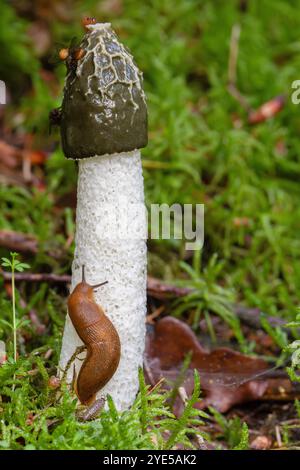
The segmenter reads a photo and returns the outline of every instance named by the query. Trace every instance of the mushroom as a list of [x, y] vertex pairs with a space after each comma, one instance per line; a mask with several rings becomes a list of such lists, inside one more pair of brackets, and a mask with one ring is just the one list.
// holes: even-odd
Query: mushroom
[[[90, 24], [80, 46], [81, 54], [69, 52], [69, 57], [66, 61], [68, 71], [65, 83], [60, 125], [63, 150], [67, 158], [78, 160], [79, 165], [76, 218], [75, 252], [72, 267], [72, 291], [81, 280], [82, 266], [85, 266], [86, 279], [91, 284], [108, 281], [106, 285], [95, 291], [95, 301], [100, 304], [118, 332], [121, 344], [121, 357], [117, 370], [109, 382], [97, 394], [98, 399], [110, 394], [119, 410], [127, 409], [133, 402], [138, 390], [138, 367], [142, 365], [144, 348], [146, 301], [146, 218], [140, 148], [147, 145], [147, 110], [145, 96], [142, 86], [142, 75], [127, 48], [122, 45], [108, 23], [102, 24]], [[82, 344], [67, 314], [63, 338], [59, 368], [64, 369], [75, 351]], [[74, 362], [77, 373], [83, 363], [77, 358]], [[73, 372], [72, 366], [67, 373], [68, 382], [72, 382]]]

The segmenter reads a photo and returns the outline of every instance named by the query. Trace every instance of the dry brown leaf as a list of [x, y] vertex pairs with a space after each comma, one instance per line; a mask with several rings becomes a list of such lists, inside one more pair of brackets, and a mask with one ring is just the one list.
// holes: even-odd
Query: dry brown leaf
[[[235, 404], [257, 399], [262, 397], [268, 386], [268, 380], [261, 379], [260, 375], [268, 370], [268, 365], [264, 360], [247, 356], [228, 348], [219, 348], [209, 353], [200, 345], [196, 336], [186, 324], [172, 317], [166, 317], [156, 323], [154, 330], [147, 335], [146, 356], [147, 365], [155, 382], [163, 376], [170, 380], [175, 380], [182, 366], [184, 359], [189, 352], [191, 353], [191, 360], [184, 384], [188, 394], [193, 390], [193, 369], [199, 370], [202, 391], [205, 392], [205, 398], [198, 404], [201, 408], [212, 405], [222, 412], [226, 411]], [[178, 400], [177, 405], [177, 413], [181, 412], [181, 406]]]

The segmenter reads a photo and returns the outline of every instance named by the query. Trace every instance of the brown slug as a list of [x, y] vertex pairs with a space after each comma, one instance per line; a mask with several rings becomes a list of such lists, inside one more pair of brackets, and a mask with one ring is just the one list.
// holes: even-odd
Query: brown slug
[[95, 401], [97, 392], [104, 387], [114, 374], [119, 364], [121, 347], [118, 333], [113, 324], [105, 314], [101, 306], [96, 303], [94, 299], [94, 289], [107, 283], [107, 281], [96, 285], [89, 285], [85, 280], [84, 266], [82, 266], [82, 280], [74, 289], [68, 299], [68, 310], [70, 318], [78, 335], [86, 347], [87, 353], [79, 372], [75, 387], [78, 398], [82, 404], [89, 405]]

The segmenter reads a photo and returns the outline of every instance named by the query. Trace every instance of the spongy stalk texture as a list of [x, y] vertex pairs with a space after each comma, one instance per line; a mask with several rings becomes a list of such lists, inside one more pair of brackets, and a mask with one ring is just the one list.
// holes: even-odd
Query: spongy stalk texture
[[[146, 237], [147, 229], [144, 199], [143, 180], [140, 153], [138, 150], [132, 152], [101, 156], [80, 160], [79, 167], [76, 222], [75, 253], [72, 268], [72, 282], [71, 291], [81, 280], [81, 268], [85, 264], [86, 280], [91, 285], [107, 280], [108, 284], [96, 290], [95, 299], [102, 307], [118, 331], [121, 343], [121, 356], [119, 366], [115, 374], [105, 387], [98, 394], [98, 398], [111, 394], [119, 411], [126, 409], [133, 403], [138, 390], [138, 367], [142, 366], [145, 334], [146, 294]], [[64, 369], [68, 361], [75, 351], [76, 347], [82, 344], [67, 314], [59, 366]], [[83, 361], [75, 360], [77, 375]], [[73, 365], [68, 372], [68, 381], [71, 382], [73, 375]]]

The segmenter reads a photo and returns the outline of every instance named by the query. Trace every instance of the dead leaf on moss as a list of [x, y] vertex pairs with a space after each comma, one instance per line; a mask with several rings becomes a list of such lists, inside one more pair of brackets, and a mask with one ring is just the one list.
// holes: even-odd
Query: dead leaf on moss
[[[198, 404], [202, 408], [212, 405], [220, 411], [225, 412], [236, 404], [261, 398], [267, 389], [268, 385], [268, 380], [261, 377], [268, 369], [268, 365], [264, 360], [247, 356], [228, 348], [218, 348], [210, 352], [204, 349], [200, 344], [196, 336], [186, 324], [172, 317], [166, 317], [159, 321], [147, 336], [146, 352], [145, 357], [152, 377], [156, 382], [162, 377], [174, 381], [178, 375], [185, 357], [190, 351], [191, 359], [188, 370], [185, 375], [184, 386], [188, 394], [193, 390], [193, 369], [197, 369], [200, 375], [201, 387], [205, 398]], [[175, 405], [179, 414], [182, 406], [179, 399]]]

